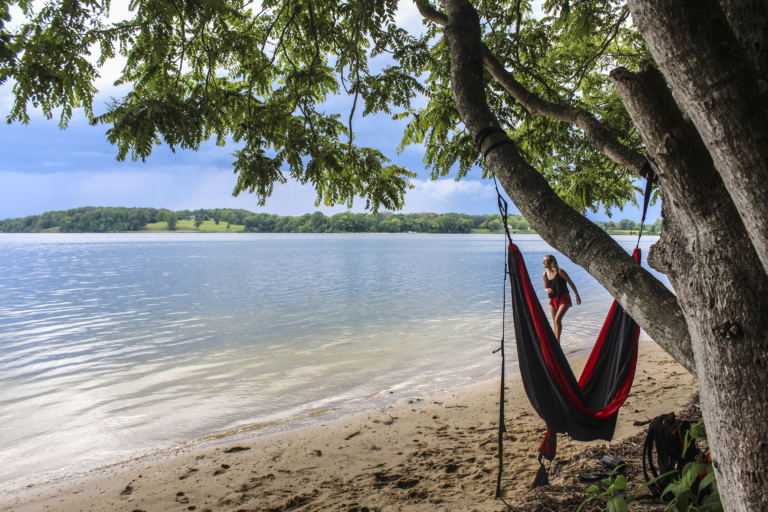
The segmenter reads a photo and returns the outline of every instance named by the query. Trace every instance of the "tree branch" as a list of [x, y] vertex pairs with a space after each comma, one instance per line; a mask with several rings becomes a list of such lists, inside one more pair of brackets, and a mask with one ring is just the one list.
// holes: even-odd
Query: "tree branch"
[[[544, 240], [595, 277], [653, 339], [691, 372], [696, 373], [688, 327], [675, 297], [665, 286], [639, 265], [608, 235], [593, 223], [579, 214], [558, 197], [541, 174], [522, 158], [514, 144], [510, 141], [488, 154], [487, 163], [515, 204]], [[500, 126], [488, 107], [483, 78], [483, 49], [478, 15], [468, 0], [444, 0], [448, 11], [449, 21], [444, 31], [446, 43], [451, 52], [451, 83], [456, 106], [467, 129], [474, 136], [483, 128]], [[486, 140], [485, 147], [508, 137], [504, 134], [495, 134]]]
[[[576, 125], [584, 131], [588, 139], [593, 146], [613, 161], [632, 170], [638, 175], [645, 164], [647, 160], [645, 156], [619, 142], [591, 113], [583, 109], [562, 104], [556, 104], [545, 100], [527, 89], [508, 72], [486, 45], [481, 43], [482, 47], [482, 61], [485, 67], [502, 86], [534, 116], [543, 116]], [[423, 17], [441, 26], [446, 26], [448, 22], [448, 17], [431, 6], [427, 0], [416, 0], [417, 6]]]

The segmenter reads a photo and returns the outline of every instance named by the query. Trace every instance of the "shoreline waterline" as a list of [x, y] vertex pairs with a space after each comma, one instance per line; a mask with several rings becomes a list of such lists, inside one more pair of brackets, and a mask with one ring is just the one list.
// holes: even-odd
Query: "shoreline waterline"
[[[343, 502], [385, 510], [387, 506], [411, 505], [416, 510], [459, 510], [468, 505], [482, 511], [499, 509], [492, 495], [498, 462], [495, 458], [498, 426], [498, 375], [488, 380], [426, 396], [401, 397], [387, 407], [334, 417], [316, 417], [313, 423], [267, 434], [256, 430], [186, 446], [61, 479], [0, 493], [0, 510], [28, 511], [51, 507], [62, 511], [98, 508], [130, 512], [134, 510], [157, 510], [181, 504], [200, 510], [237, 510], [258, 507], [279, 507], [305, 499], [320, 508]], [[695, 380], [653, 342], [641, 343], [637, 377], [631, 395], [621, 411], [613, 444], [638, 432], [635, 422], [681, 407], [696, 389]], [[528, 403], [519, 373], [507, 374], [504, 494], [511, 499], [525, 493], [539, 465], [534, 456], [545, 427]], [[569, 360], [577, 375], [586, 361], [586, 353]], [[564, 441], [562, 457], [568, 458], [571, 449]], [[575, 443], [575, 449], [605, 442]]]

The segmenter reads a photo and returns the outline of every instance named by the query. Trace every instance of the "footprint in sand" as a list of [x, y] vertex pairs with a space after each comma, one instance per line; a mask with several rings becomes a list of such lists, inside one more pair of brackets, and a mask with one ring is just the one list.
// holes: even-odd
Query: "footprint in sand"
[[179, 492], [176, 494], [176, 498], [175, 500], [176, 502], [185, 504], [190, 502], [190, 500], [188, 496], [186, 496], [184, 492]]
[[132, 494], [134, 489], [133, 489], [132, 485], [128, 484], [124, 490], [120, 493], [122, 497], [123, 496], [128, 496]]
[[222, 464], [221, 466], [214, 471], [214, 476], [222, 474], [227, 472], [227, 471], [230, 467], [230, 466], [226, 464]]
[[250, 478], [248, 482], [240, 484], [240, 487], [235, 490], [238, 492], [246, 492], [252, 489], [262, 485], [266, 480], [272, 480], [276, 477], [271, 473], [261, 477], [254, 477]]
[[196, 468], [188, 468], [188, 472], [183, 475], [179, 477], [179, 480], [184, 480], [192, 476], [200, 470]]
[[395, 483], [395, 487], [402, 489], [409, 489], [413, 487], [421, 481], [415, 478], [410, 478], [404, 477], [406, 478], [402, 478]]

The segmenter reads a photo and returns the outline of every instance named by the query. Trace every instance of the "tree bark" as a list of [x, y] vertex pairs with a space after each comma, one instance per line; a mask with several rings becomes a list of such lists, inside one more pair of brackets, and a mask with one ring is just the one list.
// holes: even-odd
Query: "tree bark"
[[745, 52], [749, 55], [758, 72], [760, 79], [763, 83], [758, 85], [763, 94], [768, 93], [768, 3], [763, 0], [718, 0], [731, 27]]
[[738, 40], [717, 0], [628, 0], [635, 22], [674, 91], [676, 99], [690, 116], [702, 138], [748, 231], [764, 269], [768, 271], [768, 154], [768, 97], [761, 92], [761, 81], [757, 69]]
[[647, 147], [648, 155], [660, 177], [665, 195], [663, 203], [664, 229], [662, 237], [649, 254], [648, 262], [665, 270], [675, 290], [690, 330], [697, 367], [704, 415], [722, 498], [727, 510], [765, 510], [768, 505], [768, 457], [758, 448], [768, 440], [768, 387], [765, 382], [768, 359], [768, 280], [746, 230], [703, 141], [691, 122], [685, 120], [662, 76], [656, 69], [649, 67], [638, 76], [621, 68], [611, 73], [613, 82]]
[[[545, 241], [564, 254], [598, 280], [652, 338], [691, 372], [695, 373], [687, 325], [675, 297], [665, 286], [639, 265], [608, 235], [593, 223], [568, 206], [550, 187], [543, 176], [521, 157], [516, 147], [505, 134], [494, 134], [485, 141], [484, 148], [505, 138], [509, 143], [499, 147], [488, 155], [487, 162], [509, 196]], [[455, 102], [464, 124], [473, 136], [486, 127], [499, 127], [499, 123], [490, 111], [486, 100], [483, 79], [482, 47], [479, 18], [473, 6], [465, 0], [445, 0], [449, 19], [444, 31], [446, 42], [451, 52], [451, 81]]]

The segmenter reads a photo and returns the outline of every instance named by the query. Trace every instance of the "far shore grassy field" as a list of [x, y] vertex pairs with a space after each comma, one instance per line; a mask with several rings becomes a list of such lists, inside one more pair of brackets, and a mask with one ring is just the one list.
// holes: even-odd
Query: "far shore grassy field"
[[[195, 227], [194, 221], [186, 220], [179, 220], [176, 225], [176, 231], [183, 231], [214, 232], [240, 232], [244, 231], [244, 225], [230, 225], [230, 229], [227, 229], [227, 223], [222, 221], [218, 225], [211, 221], [204, 221], [199, 228]], [[145, 229], [147, 231], [168, 231], [167, 222], [148, 223]]]

